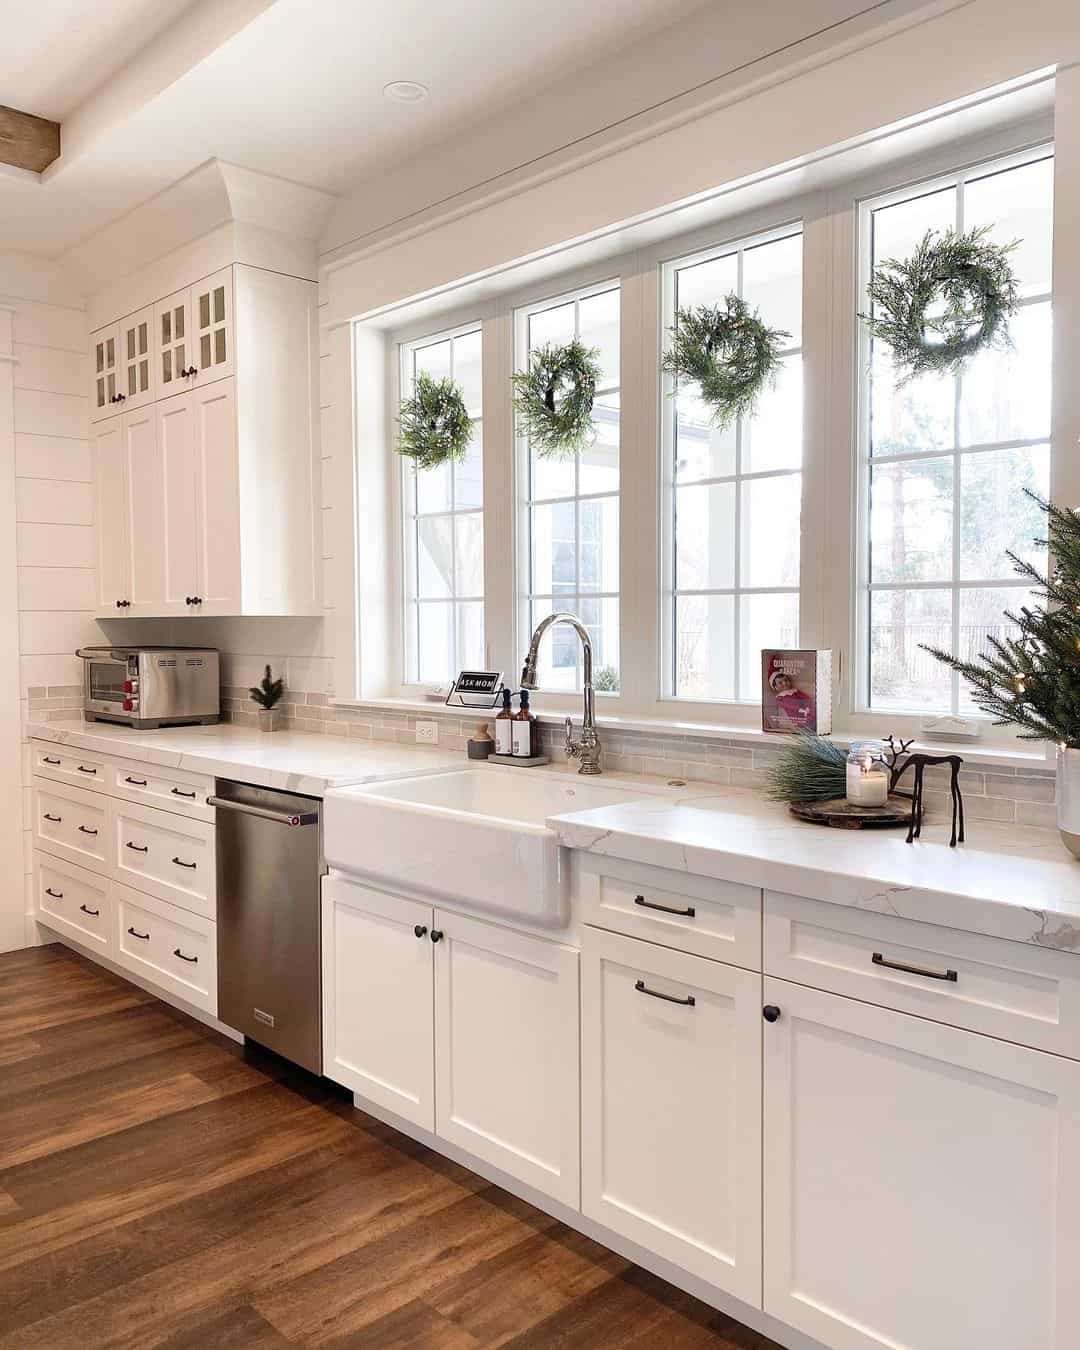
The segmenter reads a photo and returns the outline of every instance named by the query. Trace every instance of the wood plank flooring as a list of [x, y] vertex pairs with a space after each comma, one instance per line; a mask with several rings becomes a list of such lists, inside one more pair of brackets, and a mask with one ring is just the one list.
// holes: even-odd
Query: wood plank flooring
[[171, 1350], [277, 1350], [283, 1347], [326, 1347], [559, 1350], [780, 1350], [775, 1345], [472, 1174], [354, 1109], [328, 1086], [266, 1057], [258, 1058], [57, 944], [0, 956], [0, 1350], [167, 1347]]

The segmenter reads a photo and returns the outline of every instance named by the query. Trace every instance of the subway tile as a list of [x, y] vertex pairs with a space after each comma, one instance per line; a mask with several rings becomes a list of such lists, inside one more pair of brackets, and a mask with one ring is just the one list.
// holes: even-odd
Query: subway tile
[[1042, 802], [1024, 801], [1018, 801], [1016, 805], [1016, 819], [1018, 824], [1057, 829], [1057, 816], [1056, 805]]
[[985, 778], [987, 797], [1002, 798], [1006, 797], [1017, 800], [1051, 802], [1055, 799], [1055, 781], [1049, 778], [1024, 776], [1007, 777], [988, 773]]

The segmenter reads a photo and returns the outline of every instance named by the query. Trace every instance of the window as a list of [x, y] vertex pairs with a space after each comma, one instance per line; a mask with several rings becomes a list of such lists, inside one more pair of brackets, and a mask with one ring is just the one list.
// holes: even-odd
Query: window
[[986, 649], [986, 638], [1014, 632], [1003, 613], [1027, 602], [1028, 590], [1014, 574], [1006, 549], [1044, 564], [1046, 552], [1032, 542], [1044, 532], [1042, 514], [1022, 489], [1048, 495], [1050, 462], [1052, 159], [1045, 151], [1036, 159], [1006, 161], [863, 205], [864, 272], [885, 258], [906, 256], [928, 230], [989, 225], [997, 242], [1021, 241], [1013, 255], [1023, 300], [1011, 327], [1012, 349], [979, 354], [959, 378], [928, 376], [898, 388], [888, 348], [866, 340], [863, 383], [862, 467], [864, 514], [861, 604], [862, 697], [868, 708], [975, 714], [966, 684], [921, 648], [928, 643], [971, 658]]
[[[598, 352], [602, 373], [593, 410], [594, 440], [579, 455], [566, 459], [545, 457], [525, 441], [519, 448], [523, 492], [521, 541], [522, 623], [526, 638], [538, 622], [553, 611], [565, 609], [578, 614], [593, 640], [594, 680], [597, 690], [613, 692], [619, 689], [620, 287], [608, 283], [520, 310], [516, 314], [518, 366], [524, 369], [532, 352], [548, 342], [565, 342], [576, 336]], [[582, 688], [580, 643], [570, 628], [555, 628], [542, 648], [539, 676], [541, 690], [566, 693]]]
[[676, 309], [719, 304], [732, 292], [745, 299], [770, 327], [789, 332], [776, 385], [762, 396], [756, 414], [719, 431], [694, 385], [676, 388], [665, 409], [666, 481], [665, 694], [684, 700], [755, 702], [761, 698], [760, 652], [763, 647], [797, 645], [799, 633], [800, 520], [802, 488], [802, 232], [791, 229], [674, 262], [665, 268], [666, 328], [674, 325]]
[[420, 471], [404, 458], [401, 463], [404, 551], [404, 613], [406, 682], [444, 683], [464, 668], [484, 667], [484, 587], [481, 329], [476, 326], [401, 346], [401, 388], [407, 397], [421, 371], [437, 379], [449, 377], [460, 386], [473, 421], [473, 439], [464, 461]]

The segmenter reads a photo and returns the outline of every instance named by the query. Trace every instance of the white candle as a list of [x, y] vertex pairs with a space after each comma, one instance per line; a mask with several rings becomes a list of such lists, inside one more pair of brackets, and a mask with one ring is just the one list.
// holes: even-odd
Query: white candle
[[856, 762], [848, 762], [846, 769], [846, 798], [849, 803], [862, 807], [879, 807], [885, 804], [888, 796], [889, 778], [886, 765], [866, 754]]

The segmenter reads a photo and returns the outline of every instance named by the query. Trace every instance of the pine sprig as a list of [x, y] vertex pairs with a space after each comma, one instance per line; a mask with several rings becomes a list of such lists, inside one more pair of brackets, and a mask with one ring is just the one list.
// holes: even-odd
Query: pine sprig
[[456, 462], [465, 459], [472, 436], [472, 421], [467, 410], [461, 388], [451, 378], [436, 379], [426, 372], [420, 372], [416, 378], [412, 395], [401, 402], [399, 413], [398, 453], [413, 460], [418, 470], [433, 468], [447, 461]]
[[791, 334], [783, 330], [769, 329], [751, 307], [735, 293], [728, 293], [722, 305], [678, 308], [669, 348], [663, 357], [662, 368], [678, 381], [698, 384], [702, 399], [712, 410], [713, 424], [721, 430], [739, 417], [753, 415], [762, 390], [775, 379], [780, 366], [780, 350]]
[[773, 801], [793, 802], [824, 801], [844, 796], [846, 789], [846, 751], [825, 738], [810, 732], [799, 732], [790, 747], [786, 748], [770, 771], [767, 795]]
[[1020, 607], [1018, 612], [1006, 611], [1005, 617], [1020, 630], [1019, 637], [987, 637], [988, 649], [970, 662], [925, 643], [922, 648], [965, 678], [973, 689], [977, 706], [994, 718], [995, 725], [1015, 725], [1019, 740], [1053, 740], [1070, 748], [1080, 748], [1080, 512], [1056, 506], [1025, 487], [1024, 492], [1047, 514], [1047, 538], [1034, 541], [1048, 548], [1054, 565], [1044, 573], [1028, 560], [1008, 551], [1015, 573], [1029, 582], [1035, 595], [1047, 604]]
[[528, 439], [531, 446], [542, 458], [570, 459], [585, 448], [592, 434], [592, 417], [596, 388], [602, 376], [598, 349], [586, 347], [579, 338], [563, 344], [547, 343], [530, 353], [528, 369], [513, 374], [514, 406], [521, 431]]
[[[1008, 322], [1018, 307], [1018, 287], [1009, 257], [1018, 242], [1002, 245], [988, 241], [988, 225], [967, 231], [928, 231], [907, 260], [888, 259], [878, 264], [866, 289], [874, 310], [863, 315], [872, 336], [890, 346], [901, 385], [927, 373], [956, 374], [968, 358], [984, 348], [1008, 346]], [[943, 302], [942, 312], [930, 316], [930, 307]]]
[[274, 679], [272, 675], [271, 666], [267, 663], [264, 674], [259, 686], [249, 688], [249, 694], [253, 701], [265, 710], [270, 710], [281, 700], [284, 690], [284, 684], [282, 678]]

